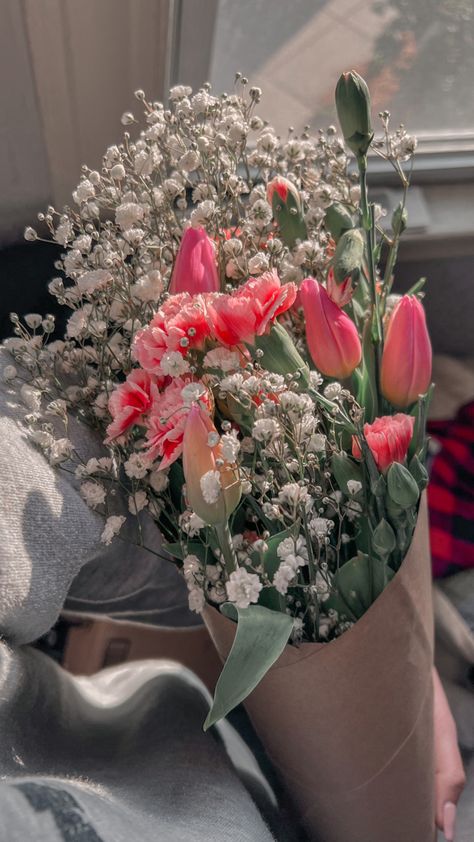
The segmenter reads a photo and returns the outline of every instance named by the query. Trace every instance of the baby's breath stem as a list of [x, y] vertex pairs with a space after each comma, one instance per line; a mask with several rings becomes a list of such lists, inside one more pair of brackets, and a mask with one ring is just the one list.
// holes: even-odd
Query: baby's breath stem
[[237, 567], [237, 561], [228, 522], [223, 523], [215, 525], [215, 531], [224, 560], [226, 570], [228, 574], [232, 573]]

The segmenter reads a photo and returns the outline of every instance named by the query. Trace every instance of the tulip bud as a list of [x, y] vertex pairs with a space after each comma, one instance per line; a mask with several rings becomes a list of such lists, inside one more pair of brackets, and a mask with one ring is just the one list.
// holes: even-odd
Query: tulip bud
[[342, 73], [337, 85], [335, 95], [337, 112], [343, 135], [347, 145], [357, 157], [365, 156], [373, 138], [373, 132], [371, 122], [371, 108], [369, 91], [366, 83], [362, 77], [354, 71]]
[[214, 245], [204, 229], [200, 227], [196, 228], [190, 227], [184, 232], [176, 258], [169, 289], [170, 294], [187, 292], [193, 295], [209, 292], [217, 292], [221, 289], [217, 268], [215, 249]]
[[273, 215], [278, 227], [281, 238], [289, 248], [293, 248], [297, 240], [303, 240], [307, 238], [307, 229], [304, 219], [300, 193], [294, 184], [284, 177], [278, 176], [267, 184], [267, 198], [272, 207]]
[[432, 350], [423, 307], [416, 297], [404, 295], [394, 309], [389, 319], [381, 365], [381, 393], [396, 407], [406, 407], [416, 401], [419, 395], [426, 393], [431, 381], [432, 363]]
[[236, 469], [223, 460], [221, 443], [212, 444], [214, 438], [219, 439], [217, 431], [209, 415], [197, 405], [193, 405], [187, 419], [183, 439], [183, 467], [186, 484], [187, 499], [191, 508], [206, 524], [213, 525], [225, 524], [229, 516], [239, 503], [241, 494], [241, 485]]
[[316, 367], [319, 371], [327, 376], [342, 379], [348, 377], [360, 363], [362, 352], [359, 336], [355, 325], [346, 313], [331, 300], [323, 286], [313, 278], [306, 278], [300, 286], [300, 294], [306, 322], [306, 339], [311, 356]]

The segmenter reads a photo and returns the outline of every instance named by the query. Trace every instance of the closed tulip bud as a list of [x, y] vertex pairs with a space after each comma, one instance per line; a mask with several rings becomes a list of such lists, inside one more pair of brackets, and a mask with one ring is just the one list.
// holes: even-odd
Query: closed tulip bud
[[170, 293], [174, 294], [186, 292], [195, 295], [201, 293], [220, 291], [220, 283], [217, 268], [215, 248], [212, 241], [202, 227], [195, 228], [191, 227], [184, 232], [176, 258], [169, 289]]
[[[217, 431], [209, 415], [195, 404], [190, 410], [186, 423], [183, 440], [183, 465], [188, 503], [192, 509], [206, 524], [213, 525], [225, 524], [229, 516], [239, 503], [241, 494], [241, 485], [236, 468], [231, 466], [223, 459], [222, 450]], [[212, 443], [217, 439], [217, 444]]]
[[306, 278], [300, 286], [300, 294], [306, 322], [306, 339], [311, 356], [316, 367], [321, 373], [334, 378], [343, 379], [349, 376], [360, 363], [362, 352], [359, 336], [355, 325], [346, 313], [331, 300], [323, 286], [313, 278]]
[[389, 319], [381, 365], [381, 390], [384, 397], [397, 407], [406, 407], [416, 401], [419, 395], [426, 393], [431, 381], [432, 365], [432, 350], [423, 307], [416, 297], [404, 295], [394, 309]]
[[267, 198], [272, 207], [273, 215], [279, 230], [280, 237], [289, 248], [293, 248], [297, 240], [304, 240], [307, 236], [307, 229], [304, 219], [300, 193], [294, 184], [290, 180], [278, 175], [267, 184]]
[[372, 140], [373, 136], [371, 121], [371, 108], [369, 91], [366, 83], [362, 77], [353, 70], [342, 74], [337, 84], [335, 95], [338, 117], [346, 144], [357, 157], [365, 156]]

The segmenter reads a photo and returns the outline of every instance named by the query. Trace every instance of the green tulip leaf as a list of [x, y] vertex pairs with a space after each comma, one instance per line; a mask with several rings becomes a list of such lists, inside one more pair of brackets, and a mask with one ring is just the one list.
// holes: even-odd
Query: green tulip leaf
[[292, 631], [293, 619], [285, 613], [271, 610], [260, 605], [251, 605], [247, 608], [241, 609], [230, 603], [225, 603], [221, 608], [222, 613], [231, 619], [237, 620], [237, 630], [232, 647], [216, 686], [213, 704], [204, 724], [204, 731], [224, 717], [248, 696], [283, 652]]

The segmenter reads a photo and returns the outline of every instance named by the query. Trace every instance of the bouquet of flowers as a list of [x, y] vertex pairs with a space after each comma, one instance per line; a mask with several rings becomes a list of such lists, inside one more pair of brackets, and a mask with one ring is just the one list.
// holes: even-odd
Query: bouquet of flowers
[[[431, 692], [431, 634], [429, 564], [423, 491], [427, 484], [425, 419], [431, 380], [431, 349], [422, 302], [422, 281], [402, 297], [391, 294], [399, 241], [406, 225], [405, 202], [416, 141], [401, 127], [392, 134], [387, 111], [381, 114], [381, 137], [374, 139], [367, 85], [355, 72], [341, 75], [335, 93], [343, 141], [334, 129], [282, 139], [255, 112], [262, 93], [238, 73], [234, 93], [215, 96], [209, 88], [173, 87], [167, 108], [135, 92], [144, 109], [144, 125], [134, 140], [127, 129], [121, 145], [108, 148], [101, 172], [85, 168], [71, 207], [58, 214], [51, 206], [39, 219], [65, 251], [57, 266], [67, 278], [53, 278], [48, 289], [71, 312], [63, 339], [53, 339], [54, 317], [12, 315], [16, 335], [6, 343], [22, 368], [9, 367], [6, 377], [20, 382], [33, 438], [51, 461], [77, 474], [85, 502], [106, 517], [102, 539], [107, 544], [120, 534], [126, 515], [116, 512], [117, 486], [126, 494], [140, 542], [143, 515], [153, 518], [163, 537], [163, 551], [178, 565], [188, 585], [190, 609], [202, 613], [225, 663], [206, 728], [244, 699], [256, 727], [311, 832], [326, 840], [433, 840]], [[404, 197], [389, 223], [368, 197], [366, 175], [369, 150], [388, 160], [400, 177]], [[105, 456], [81, 462], [66, 432], [70, 412], [101, 432]], [[129, 127], [138, 122], [129, 112], [121, 120]], [[60, 438], [50, 416], [65, 424]], [[33, 241], [41, 236], [28, 227], [25, 237]]]

